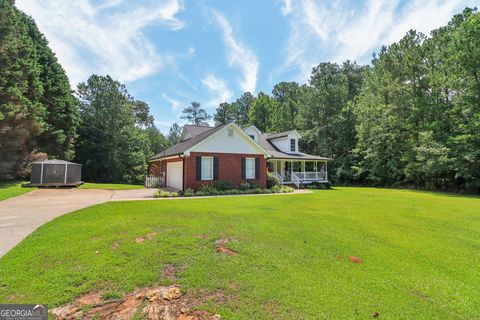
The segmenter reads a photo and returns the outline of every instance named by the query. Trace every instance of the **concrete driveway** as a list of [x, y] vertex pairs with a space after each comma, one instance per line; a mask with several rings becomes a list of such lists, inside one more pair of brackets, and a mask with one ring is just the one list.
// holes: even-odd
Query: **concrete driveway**
[[150, 198], [156, 189], [116, 190], [78, 189], [39, 189], [29, 193], [2, 201], [0, 201], [0, 257], [2, 256], [36, 229], [43, 224], [57, 217], [70, 212], [94, 205], [112, 200], [126, 200], [134, 198]]

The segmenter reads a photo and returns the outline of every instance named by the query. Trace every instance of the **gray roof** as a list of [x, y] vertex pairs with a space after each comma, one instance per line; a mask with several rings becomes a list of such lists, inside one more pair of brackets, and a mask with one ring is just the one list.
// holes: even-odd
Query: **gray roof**
[[50, 159], [52, 160], [38, 161], [32, 163], [35, 164], [78, 164], [76, 163], [75, 163], [63, 160], [55, 159]]
[[[187, 129], [193, 137], [183, 141], [165, 150], [160, 152], [151, 158], [149, 160], [154, 160], [177, 155], [180, 155], [197, 144], [209, 137], [226, 126], [226, 125], [215, 127], [205, 127], [189, 125]], [[268, 134], [264, 133], [258, 136], [258, 144], [269, 153], [270, 153], [273, 159], [320, 160], [333, 160], [329, 158], [316, 156], [298, 152], [290, 153], [282, 152], [272, 144], [269, 140], [275, 138], [286, 136], [294, 130], [292, 130], [276, 134]], [[193, 131], [195, 135], [192, 134]]]
[[212, 127], [207, 126], [189, 125], [185, 125], [183, 129], [190, 133], [191, 137], [193, 137], [197, 136], [197, 135], [210, 130], [214, 128]]
[[183, 141], [165, 150], [160, 152], [151, 158], [149, 160], [153, 160], [171, 156], [178, 155], [182, 154], [189, 149], [202, 141], [221, 129], [226, 126], [225, 125], [217, 127], [202, 127], [209, 129], [197, 134], [191, 138]]
[[269, 139], [273, 139], [287, 136], [292, 132], [295, 130], [288, 130], [290, 131], [279, 132], [281, 133], [270, 134], [266, 134], [265, 133], [267, 141]]
[[[272, 155], [271, 159], [275, 159], [310, 160], [333, 160], [330, 158], [322, 157], [313, 155], [305, 154], [306, 153], [296, 152], [288, 153], [281, 151], [277, 148], [269, 141], [272, 135], [263, 133], [258, 138], [258, 143], [266, 150]], [[287, 132], [289, 133], [294, 130]], [[283, 134], [285, 133], [280, 133]]]

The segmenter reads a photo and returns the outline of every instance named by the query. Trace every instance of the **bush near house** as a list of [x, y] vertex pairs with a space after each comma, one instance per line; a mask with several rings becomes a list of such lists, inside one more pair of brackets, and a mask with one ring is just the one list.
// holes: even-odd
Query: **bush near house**
[[231, 184], [220, 181], [212, 185], [205, 184], [200, 187], [197, 191], [192, 190], [194, 189], [189, 188], [184, 191], [180, 192], [171, 192], [163, 190], [158, 190], [154, 195], [154, 197], [175, 197], [182, 196], [186, 197], [199, 196], [225, 195], [248, 194], [259, 194], [282, 193], [289, 193], [294, 191], [294, 189], [288, 186], [276, 185], [269, 189], [267, 188], [261, 188], [255, 183], [251, 183], [245, 182], [241, 184], [238, 188], [231, 187]]

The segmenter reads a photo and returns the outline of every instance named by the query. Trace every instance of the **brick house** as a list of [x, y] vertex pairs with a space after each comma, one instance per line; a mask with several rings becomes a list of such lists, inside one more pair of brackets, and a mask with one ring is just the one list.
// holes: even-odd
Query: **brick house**
[[[267, 171], [278, 176], [284, 184], [292, 183], [297, 185], [314, 181], [327, 182], [326, 164], [329, 158], [313, 156], [298, 152], [298, 141], [299, 135], [295, 130], [271, 135], [262, 133], [256, 128], [252, 126], [243, 130], [233, 123], [224, 125], [217, 127], [198, 126], [188, 125], [184, 126], [179, 143], [157, 154], [149, 160], [149, 176], [163, 177], [166, 186], [183, 191], [188, 188], [197, 189], [204, 184], [211, 184], [217, 181], [229, 181], [232, 185], [237, 186], [244, 182], [254, 183], [262, 187], [266, 186]], [[315, 171], [309, 172], [305, 171], [307, 163], [312, 169], [315, 162]], [[317, 164], [322, 163], [319, 170]]]

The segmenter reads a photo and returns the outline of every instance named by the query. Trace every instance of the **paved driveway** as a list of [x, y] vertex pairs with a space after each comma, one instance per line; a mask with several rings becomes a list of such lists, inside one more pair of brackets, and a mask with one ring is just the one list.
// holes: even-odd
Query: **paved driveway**
[[55, 218], [64, 214], [90, 206], [112, 200], [119, 200], [135, 198], [146, 198], [151, 196], [155, 189], [120, 190], [116, 191], [106, 190], [70, 189], [39, 189], [29, 193], [2, 201], [0, 201], [0, 257], [2, 256], [37, 228], [43, 224]]

